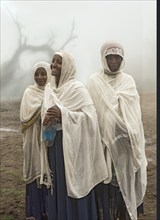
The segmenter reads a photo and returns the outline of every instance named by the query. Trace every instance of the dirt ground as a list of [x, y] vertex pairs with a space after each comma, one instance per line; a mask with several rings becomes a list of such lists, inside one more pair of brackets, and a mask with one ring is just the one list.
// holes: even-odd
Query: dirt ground
[[[23, 162], [22, 153], [22, 137], [20, 124], [19, 117], [19, 102], [15, 100], [5, 103], [1, 103], [0, 138], [1, 144], [0, 153], [1, 157], [0, 174], [0, 189], [1, 187], [0, 196], [0, 220], [24, 220], [25, 208], [24, 197], [25, 199], [25, 185], [23, 181], [22, 174], [22, 166]], [[146, 152], [148, 163], [147, 173], [148, 177], [148, 182], [146, 194], [144, 200], [144, 215], [139, 218], [145, 220], [156, 220], [156, 155], [156, 98], [155, 94], [142, 94], [141, 98], [142, 116], [146, 141]]]

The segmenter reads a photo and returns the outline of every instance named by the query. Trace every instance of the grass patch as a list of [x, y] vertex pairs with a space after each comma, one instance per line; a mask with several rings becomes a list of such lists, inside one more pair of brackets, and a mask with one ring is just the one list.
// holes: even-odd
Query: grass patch
[[12, 112], [17, 111], [17, 108], [19, 111], [20, 105], [21, 100], [14, 98], [16, 99], [13, 99], [9, 101], [2, 101], [0, 102], [1, 108], [1, 112], [8, 111], [14, 111]]
[[24, 190], [20, 190], [15, 188], [1, 188], [0, 193], [1, 191], [1, 197], [4, 196], [5, 197], [9, 197], [10, 198], [11, 197], [17, 200], [17, 199], [20, 200], [24, 198]]
[[7, 214], [3, 215], [5, 214], [0, 214], [0, 219], [3, 220], [16, 220], [16, 218], [14, 216], [10, 215], [5, 215]]
[[17, 181], [23, 184], [23, 176], [21, 174], [21, 170], [20, 172], [19, 170], [20, 174], [17, 172], [14, 171], [16, 170], [11, 170], [1, 169], [0, 171], [2, 171], [0, 172], [4, 174], [2, 175], [7, 175], [9, 177], [14, 177], [16, 180]]

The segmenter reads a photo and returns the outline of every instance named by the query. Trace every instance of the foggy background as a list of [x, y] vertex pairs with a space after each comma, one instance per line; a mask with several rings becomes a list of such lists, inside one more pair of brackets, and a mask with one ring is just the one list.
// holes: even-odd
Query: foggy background
[[154, 93], [156, 90], [156, 1], [152, 0], [148, 1], [127, 1], [122, 1], [31, 1], [1, 1], [1, 100], [7, 99], [11, 99], [16, 97], [21, 98], [24, 91], [27, 86], [34, 82], [32, 69], [34, 64], [40, 60], [50, 62], [53, 54], [56, 50], [63, 49], [71, 53], [75, 59], [77, 67], [77, 79], [86, 85], [90, 75], [101, 69], [100, 47], [106, 41], [117, 41], [123, 45], [125, 53], [125, 62], [124, 71], [135, 78], [139, 93]]

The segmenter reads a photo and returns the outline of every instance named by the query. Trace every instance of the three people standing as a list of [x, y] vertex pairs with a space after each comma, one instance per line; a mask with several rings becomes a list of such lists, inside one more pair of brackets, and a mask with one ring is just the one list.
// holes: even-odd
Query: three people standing
[[[42, 96], [35, 108], [31, 111], [29, 107], [34, 106], [39, 96], [32, 94], [28, 95], [34, 99], [27, 99], [28, 106], [25, 118], [24, 115], [26, 105], [23, 97], [21, 107], [21, 120], [26, 130], [33, 129], [31, 126], [40, 115], [39, 111], [41, 108], [41, 126], [39, 122], [38, 133], [41, 129], [41, 135], [31, 131], [30, 135], [24, 135], [24, 149], [26, 148], [28, 157], [24, 162], [28, 164], [24, 171], [35, 171], [34, 166], [38, 170], [36, 178], [31, 179], [31, 182], [40, 177], [40, 185], [46, 185], [51, 187], [47, 191], [47, 220], [86, 220], [93, 219], [113, 220], [117, 219], [122, 220], [137, 220], [137, 206], [143, 208], [142, 205], [147, 183], [146, 170], [147, 162], [145, 154], [145, 143], [143, 127], [141, 117], [140, 101], [134, 79], [129, 75], [122, 71], [124, 64], [124, 52], [123, 48], [120, 44], [107, 42], [101, 47], [101, 56], [103, 68], [100, 72], [91, 76], [87, 88], [75, 79], [76, 73], [76, 66], [73, 57], [68, 53], [64, 51], [56, 52], [53, 56], [51, 66], [50, 79], [48, 84], [39, 85], [38, 90], [42, 86]], [[55, 136], [48, 146], [47, 140], [42, 140], [45, 129], [50, 126], [54, 127]], [[40, 144], [40, 154], [38, 152], [33, 152], [35, 142]], [[28, 141], [30, 147], [25, 146]], [[32, 165], [32, 158], [36, 157]], [[40, 216], [35, 219], [41, 220]], [[49, 72], [47, 66], [46, 73]]]

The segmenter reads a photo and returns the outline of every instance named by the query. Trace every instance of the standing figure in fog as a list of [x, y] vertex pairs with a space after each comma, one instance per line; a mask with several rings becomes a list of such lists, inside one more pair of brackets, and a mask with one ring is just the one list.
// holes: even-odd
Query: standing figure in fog
[[[68, 53], [64, 51], [58, 51], [53, 56], [51, 66], [51, 82], [45, 88], [43, 108], [42, 113], [43, 125], [47, 130], [47, 127], [54, 126], [55, 130], [56, 130], [53, 142], [51, 140], [47, 142], [47, 135], [45, 140], [48, 145], [48, 157], [52, 178], [52, 184], [49, 191], [48, 200], [49, 207], [48, 210], [48, 220], [97, 220], [97, 216], [96, 203], [94, 189], [97, 184], [107, 178], [107, 172], [105, 160], [102, 147], [97, 118], [96, 111], [87, 89], [79, 82], [75, 79], [76, 69], [75, 62], [72, 56]], [[43, 169], [42, 177], [45, 172], [45, 169]], [[51, 133], [54, 134], [54, 128]]]
[[46, 219], [47, 211], [46, 202], [47, 194], [47, 190], [45, 186], [40, 185], [41, 167], [41, 155], [40, 157], [41, 151], [41, 108], [43, 100], [45, 86], [49, 79], [50, 75], [50, 65], [45, 62], [39, 62], [35, 64], [33, 71], [35, 83], [34, 85], [29, 85], [24, 92], [21, 102], [20, 111], [20, 118], [22, 126], [23, 140], [23, 149], [24, 155], [23, 170], [23, 174], [24, 180], [26, 184], [26, 218], [31, 219], [29, 218], [33, 217], [37, 220], [42, 220]]
[[105, 42], [101, 48], [101, 59], [103, 67], [101, 71], [91, 75], [88, 85], [88, 90], [95, 105], [98, 117], [102, 142], [104, 147], [104, 151], [109, 177], [101, 185], [97, 191], [97, 196], [100, 202], [100, 208], [105, 219], [107, 219], [105, 212], [109, 197], [110, 214], [111, 220], [119, 219], [120, 220], [129, 220], [127, 219], [136, 220], [137, 218], [137, 212], [143, 212], [143, 199], [146, 191], [147, 177], [146, 172], [147, 162], [145, 154], [145, 143], [144, 134], [141, 116], [140, 99], [133, 77], [123, 72], [124, 60], [124, 52], [123, 48], [119, 43], [111, 42]]

